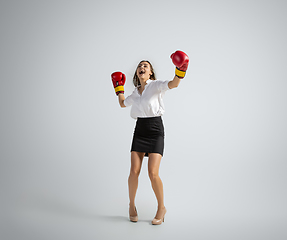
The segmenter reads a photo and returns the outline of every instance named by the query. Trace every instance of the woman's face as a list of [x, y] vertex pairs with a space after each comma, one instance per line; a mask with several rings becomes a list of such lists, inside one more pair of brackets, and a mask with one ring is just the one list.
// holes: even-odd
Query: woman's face
[[143, 79], [148, 80], [152, 74], [151, 67], [150, 69], [150, 64], [147, 62], [143, 61], [138, 64], [137, 71], [137, 75], [139, 79]]

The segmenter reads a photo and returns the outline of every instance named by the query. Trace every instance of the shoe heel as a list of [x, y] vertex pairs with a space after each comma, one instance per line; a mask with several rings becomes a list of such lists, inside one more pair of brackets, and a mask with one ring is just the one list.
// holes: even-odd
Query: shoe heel
[[[130, 221], [133, 222], [137, 222], [138, 220], [138, 215], [134, 216], [129, 216]], [[137, 210], [135, 206], [135, 210], [137, 214]]]
[[166, 212], [166, 208], [165, 211], [162, 217], [163, 218], [158, 219], [154, 218], [152, 222], [153, 225], [159, 225], [163, 223], [164, 221], [165, 216]]

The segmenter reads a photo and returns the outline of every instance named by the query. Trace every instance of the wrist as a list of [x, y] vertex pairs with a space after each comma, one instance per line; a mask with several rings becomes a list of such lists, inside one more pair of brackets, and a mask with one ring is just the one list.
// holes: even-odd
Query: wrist
[[183, 79], [185, 77], [186, 71], [180, 70], [180, 69], [176, 67], [175, 70], [175, 74], [178, 78]]
[[120, 85], [114, 88], [117, 95], [121, 93], [124, 93], [124, 86]]

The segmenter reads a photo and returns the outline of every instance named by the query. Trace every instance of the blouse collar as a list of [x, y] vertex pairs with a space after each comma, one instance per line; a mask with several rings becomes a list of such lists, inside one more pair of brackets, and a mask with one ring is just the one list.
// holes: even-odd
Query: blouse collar
[[140, 95], [142, 95], [142, 93], [146, 90], [146, 86], [150, 84], [153, 80], [150, 79], [146, 81], [146, 83], [145, 88], [141, 94], [139, 93], [139, 89], [137, 87], [137, 93]]
[[150, 79], [145, 82], [148, 84], [153, 81]]

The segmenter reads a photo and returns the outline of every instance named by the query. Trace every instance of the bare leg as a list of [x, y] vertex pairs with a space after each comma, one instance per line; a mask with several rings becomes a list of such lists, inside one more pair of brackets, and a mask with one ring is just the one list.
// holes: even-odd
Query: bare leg
[[146, 153], [141, 153], [132, 151], [131, 154], [131, 163], [130, 174], [128, 180], [129, 191], [130, 207], [130, 215], [133, 216], [137, 215], [136, 211], [135, 210], [135, 198], [138, 186], [138, 179], [140, 172], [144, 155]]
[[149, 154], [148, 169], [149, 175], [151, 182], [151, 184], [158, 202], [158, 210], [156, 215], [155, 218], [160, 219], [163, 214], [164, 210], [165, 212], [164, 199], [163, 188], [163, 184], [159, 176], [159, 168], [162, 156], [160, 154], [156, 153], [151, 153]]

